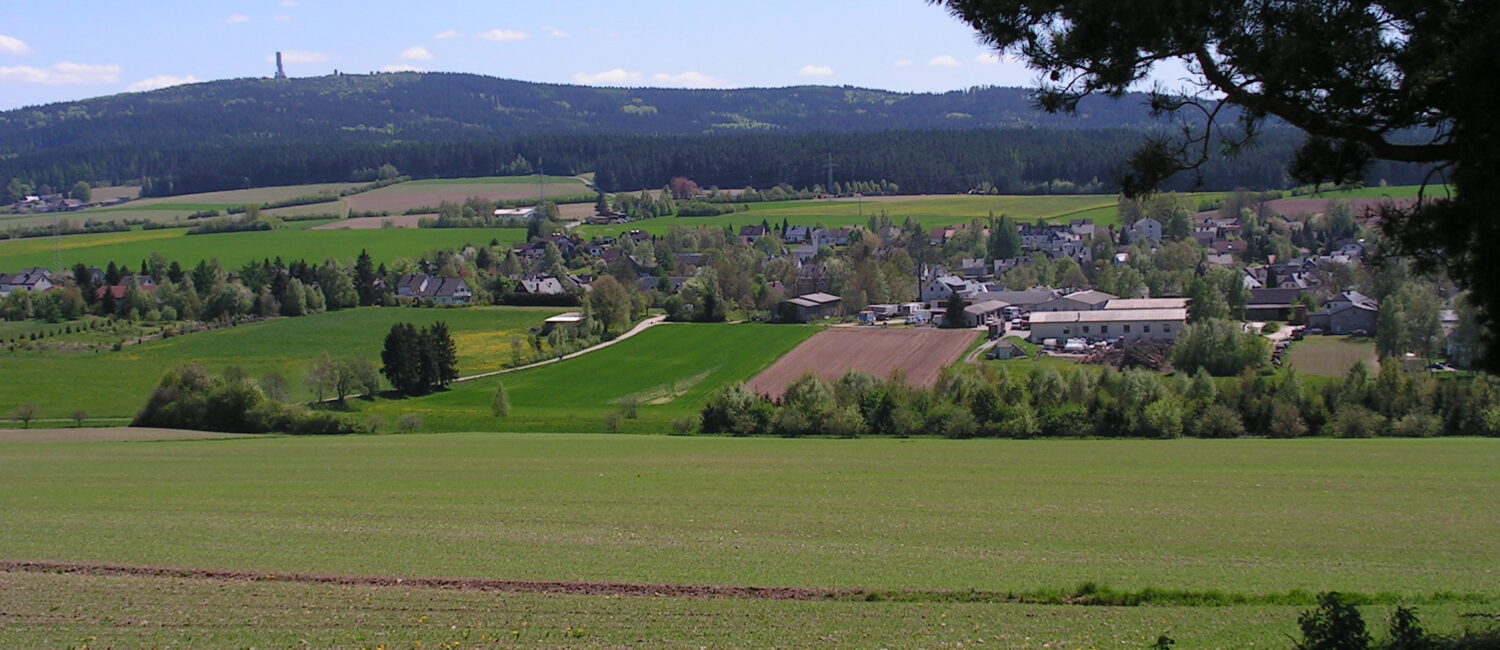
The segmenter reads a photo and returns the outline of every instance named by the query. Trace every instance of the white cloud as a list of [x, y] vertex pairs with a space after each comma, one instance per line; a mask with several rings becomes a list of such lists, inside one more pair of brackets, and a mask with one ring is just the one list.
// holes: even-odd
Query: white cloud
[[894, 62], [894, 66], [901, 67], [908, 67], [912, 65], [912, 61], [909, 59], [899, 59]]
[[569, 36], [568, 32], [554, 27], [546, 26], [542, 27], [542, 29], [550, 38], [565, 38]]
[[722, 87], [726, 85], [725, 81], [694, 71], [687, 71], [679, 74], [657, 73], [650, 78], [653, 83], [668, 86], [673, 86], [693, 88], [699, 88]]
[[21, 40], [4, 34], [0, 34], [0, 53], [4, 53], [18, 55], [23, 55], [31, 53], [31, 49], [28, 44]]
[[974, 60], [978, 63], [988, 65], [996, 65], [1002, 62], [1002, 58], [1000, 54], [992, 52], [978, 54]]
[[942, 55], [931, 58], [928, 62], [928, 65], [934, 67], [960, 67], [963, 65], [953, 57], [949, 55]]
[[233, 24], [237, 24], [250, 22], [251, 19], [247, 16], [243, 14], [233, 14], [225, 20], [226, 23]]
[[403, 50], [400, 55], [403, 60], [430, 61], [435, 58], [433, 54], [425, 48], [420, 46], [413, 46]]
[[797, 72], [798, 76], [829, 76], [833, 75], [832, 67], [819, 65], [806, 65]]
[[39, 68], [28, 66], [0, 67], [0, 82], [8, 82], [53, 85], [106, 84], [118, 82], [122, 67], [116, 64], [82, 64], [67, 62], [62, 62], [47, 68]]
[[386, 65], [379, 69], [382, 72], [426, 72], [426, 69], [421, 67], [407, 64]]
[[447, 40], [460, 37], [461, 33], [457, 30], [449, 29], [434, 35], [433, 39], [440, 40]]
[[[282, 52], [282, 56], [285, 63], [298, 64], [322, 63], [331, 60], [333, 57], [325, 53], [312, 51], [287, 50]], [[266, 57], [266, 62], [275, 62], [275, 56], [271, 55]]]
[[161, 75], [154, 77], [142, 80], [125, 87], [127, 92], [138, 92], [149, 91], [179, 85], [194, 83], [199, 82], [196, 78], [190, 75], [182, 76]]
[[482, 39], [500, 42], [507, 41], [524, 40], [529, 36], [526, 32], [497, 29], [494, 29], [479, 33], [475, 36]]
[[577, 72], [572, 78], [575, 83], [586, 85], [602, 85], [619, 86], [637, 84], [642, 81], [642, 74], [638, 72], [628, 71], [621, 68], [617, 68], [593, 74]]
[[272, 20], [276, 22], [281, 22], [283, 23], [291, 21], [291, 16], [284, 14], [279, 14], [272, 17]]

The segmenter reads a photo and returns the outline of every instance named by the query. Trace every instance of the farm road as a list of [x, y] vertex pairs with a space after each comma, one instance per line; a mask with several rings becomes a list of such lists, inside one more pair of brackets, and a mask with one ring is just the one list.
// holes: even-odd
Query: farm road
[[648, 328], [665, 322], [666, 316], [655, 316], [644, 320], [631, 329], [615, 338], [563, 356], [533, 363], [501, 370], [461, 377], [455, 380], [455, 383], [480, 379], [548, 365], [579, 356], [605, 348], [632, 337]]

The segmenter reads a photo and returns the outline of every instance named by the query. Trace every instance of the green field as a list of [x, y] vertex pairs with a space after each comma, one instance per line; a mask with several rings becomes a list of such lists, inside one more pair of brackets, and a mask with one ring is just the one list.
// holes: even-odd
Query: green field
[[1118, 199], [1112, 195], [1054, 195], [1050, 196], [936, 196], [879, 198], [860, 202], [849, 199], [750, 203], [750, 211], [710, 217], [663, 217], [639, 221], [624, 225], [596, 226], [580, 226], [578, 231], [592, 235], [615, 234], [624, 229], [637, 229], [656, 234], [663, 234], [672, 226], [721, 228], [757, 224], [763, 220], [779, 225], [784, 218], [790, 225], [821, 225], [830, 228], [858, 225], [865, 226], [870, 216], [883, 212], [891, 216], [898, 226], [909, 216], [928, 229], [986, 219], [992, 213], [1022, 220], [1082, 218], [1073, 214], [1085, 210], [1095, 211], [1101, 223], [1109, 223]]
[[1329, 335], [1331, 336], [1307, 336], [1303, 340], [1290, 343], [1287, 352], [1287, 363], [1303, 375], [1323, 377], [1343, 377], [1356, 362], [1364, 361], [1372, 372], [1379, 368], [1379, 359], [1372, 339]]
[[[1494, 574], [1500, 570], [1499, 441], [1478, 439], [1073, 441], [811, 440], [584, 435], [434, 434], [428, 435], [139, 442], [49, 442], [7, 445], [0, 461], [0, 559], [317, 574], [804, 587], [886, 591], [926, 602], [771, 601], [539, 595], [196, 579], [69, 576], [0, 571], [0, 645], [58, 645], [97, 635], [97, 645], [283, 645], [306, 638], [314, 645], [459, 640], [479, 646], [481, 633], [536, 645], [972, 645], [1026, 647], [1141, 647], [1166, 631], [1184, 647], [1285, 647], [1309, 593], [1329, 589], [1386, 595], [1367, 611], [1375, 626], [1396, 600], [1417, 604], [1429, 623], [1449, 630], [1500, 609]], [[940, 592], [1070, 590], [1086, 580], [1125, 590], [1155, 587], [1244, 596], [1249, 605], [1097, 607], [945, 602]]]
[[[446, 431], [503, 430], [509, 431], [590, 432], [605, 431], [604, 421], [628, 397], [641, 401], [636, 419], [621, 419], [622, 432], [668, 433], [673, 419], [696, 416], [709, 395], [724, 384], [746, 380], [819, 330], [812, 327], [777, 325], [666, 324], [653, 327], [617, 344], [561, 363], [492, 378], [457, 384], [448, 391], [424, 397], [359, 404], [360, 411], [389, 418], [405, 413], [419, 413], [427, 430]], [[503, 421], [491, 414], [492, 397], [498, 381], [504, 381], [512, 401], [512, 414]]]
[[225, 268], [240, 267], [248, 261], [279, 257], [287, 261], [301, 259], [317, 263], [330, 256], [346, 261], [351, 260], [366, 249], [378, 264], [403, 257], [415, 257], [440, 248], [456, 248], [468, 244], [484, 244], [495, 238], [508, 244], [523, 241], [526, 233], [521, 229], [429, 229], [311, 230], [288, 228], [282, 230], [188, 236], [184, 229], [136, 230], [126, 232], [0, 241], [0, 270], [10, 271], [31, 266], [54, 267], [54, 248], [60, 248], [64, 268], [79, 263], [102, 267], [113, 261], [137, 266], [156, 251], [188, 268], [200, 261], [216, 257]]
[[286, 377], [294, 398], [312, 399], [302, 384], [308, 362], [324, 350], [341, 359], [362, 356], [377, 363], [385, 334], [393, 323], [405, 321], [424, 326], [440, 319], [448, 323], [458, 347], [460, 372], [471, 374], [501, 369], [510, 363], [509, 338], [541, 325], [541, 321], [563, 309], [474, 307], [460, 309], [366, 308], [276, 320], [148, 342], [116, 352], [5, 352], [0, 358], [0, 373], [6, 377], [6, 388], [0, 395], [0, 417], [7, 417], [16, 406], [29, 401], [39, 405], [41, 418], [66, 418], [77, 408], [85, 408], [92, 417], [132, 417], [167, 370], [180, 364], [200, 364], [216, 371], [237, 364], [255, 377], [274, 371]]
[[[536, 174], [525, 176], [503, 176], [439, 179], [430, 179], [410, 181], [399, 185], [413, 187], [452, 185], [534, 185], [538, 183]], [[574, 176], [563, 176], [547, 175], [544, 182], [549, 185], [567, 185], [572, 184], [583, 185], [583, 181], [579, 178]]]

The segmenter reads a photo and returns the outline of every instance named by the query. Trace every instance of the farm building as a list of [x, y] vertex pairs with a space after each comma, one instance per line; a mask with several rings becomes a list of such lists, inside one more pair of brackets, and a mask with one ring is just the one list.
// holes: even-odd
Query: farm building
[[1255, 321], [1282, 321], [1291, 320], [1293, 313], [1293, 309], [1301, 292], [1300, 288], [1267, 288], [1251, 289], [1249, 298], [1246, 305], [1246, 318]]
[[7, 296], [14, 291], [26, 291], [35, 292], [46, 291], [54, 286], [50, 270], [41, 268], [28, 268], [14, 274], [8, 274], [0, 273], [0, 297]]
[[841, 305], [841, 298], [827, 293], [816, 292], [801, 295], [782, 302], [780, 309], [780, 321], [785, 322], [797, 322], [804, 323], [825, 318], [837, 316]]
[[991, 318], [1000, 319], [1002, 311], [1010, 305], [1004, 302], [995, 300], [990, 300], [969, 305], [964, 308], [964, 326], [969, 327], [977, 327], [983, 325]]
[[1080, 338], [1090, 340], [1122, 339], [1129, 340], [1174, 340], [1184, 326], [1187, 316], [1186, 308], [1166, 309], [1105, 310], [1033, 313], [1030, 322], [1032, 340]]
[[397, 287], [397, 298], [430, 299], [436, 303], [445, 305], [468, 304], [472, 297], [472, 293], [461, 278], [442, 278], [419, 274], [402, 276]]
[[1321, 311], [1308, 315], [1308, 327], [1312, 329], [1322, 329], [1325, 333], [1343, 335], [1361, 332], [1368, 334], [1375, 333], [1379, 309], [1378, 304], [1371, 298], [1356, 291], [1346, 291], [1325, 304]]
[[1186, 309], [1190, 299], [1183, 297], [1164, 297], [1157, 298], [1119, 299], [1109, 300], [1102, 309], [1109, 310], [1150, 309]]
[[513, 219], [530, 219], [535, 217], [537, 213], [536, 208], [500, 208], [493, 211], [493, 216], [498, 218]]
[[991, 300], [1001, 301], [1021, 309], [1030, 310], [1041, 304], [1046, 303], [1056, 298], [1057, 294], [1054, 290], [1039, 287], [1021, 291], [1001, 290], [979, 292], [967, 297], [972, 301], [981, 302]]
[[1106, 304], [1118, 297], [1096, 290], [1088, 290], [1071, 293], [1031, 307], [1032, 312], [1073, 311], [1082, 311], [1104, 309]]
[[582, 314], [578, 312], [566, 312], [545, 319], [542, 328], [543, 333], [549, 333], [554, 330], [559, 329], [571, 330], [575, 332], [582, 329], [586, 323], [586, 320]]

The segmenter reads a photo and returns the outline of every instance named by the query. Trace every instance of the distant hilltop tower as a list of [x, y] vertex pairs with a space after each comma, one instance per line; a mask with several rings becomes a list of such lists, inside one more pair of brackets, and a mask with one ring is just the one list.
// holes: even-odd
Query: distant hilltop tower
[[287, 77], [286, 72], [285, 74], [282, 58], [282, 52], [278, 51], [275, 56], [276, 60], [276, 71], [274, 79], [286, 79]]

